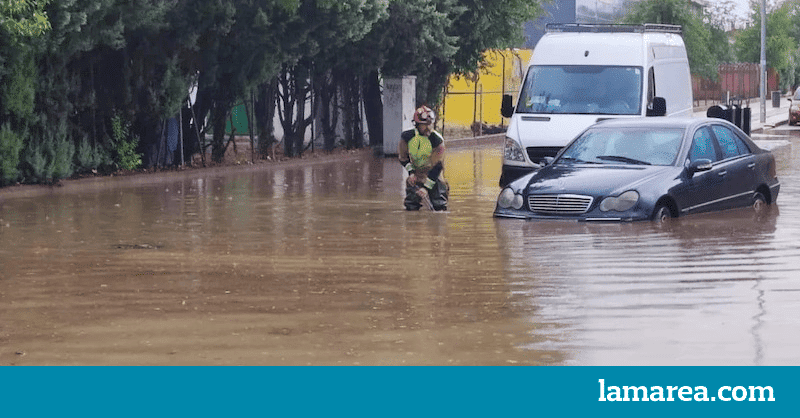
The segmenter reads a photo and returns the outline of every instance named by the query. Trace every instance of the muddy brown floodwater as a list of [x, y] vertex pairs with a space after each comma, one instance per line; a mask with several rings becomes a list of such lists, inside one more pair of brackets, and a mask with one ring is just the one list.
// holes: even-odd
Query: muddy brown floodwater
[[778, 205], [759, 218], [750, 209], [686, 217], [663, 229], [649, 223], [599, 224], [492, 219], [500, 167], [500, 145], [451, 146], [446, 161], [452, 196], [449, 214], [402, 211], [402, 168], [392, 159], [374, 158], [368, 152], [332, 162], [269, 165], [230, 171], [210, 170], [73, 182], [63, 187], [0, 191], [0, 365], [796, 365], [800, 364], [800, 185], [800, 137], [789, 128], [754, 138], [777, 154], [782, 187]]

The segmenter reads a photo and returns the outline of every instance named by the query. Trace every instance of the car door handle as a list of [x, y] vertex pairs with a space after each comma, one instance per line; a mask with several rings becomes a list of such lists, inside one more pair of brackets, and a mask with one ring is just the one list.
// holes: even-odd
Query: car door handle
[[726, 175], [727, 173], [727, 171], [720, 171], [719, 173], [718, 171], [718, 176], [722, 177]]
[[756, 163], [749, 163], [747, 167], [750, 169], [754, 169], [756, 165]]

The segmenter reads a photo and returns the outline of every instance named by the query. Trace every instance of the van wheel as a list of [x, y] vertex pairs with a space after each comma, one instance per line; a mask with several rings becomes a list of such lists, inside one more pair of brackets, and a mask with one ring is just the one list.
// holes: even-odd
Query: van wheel
[[663, 204], [659, 204], [654, 211], [654, 214], [652, 220], [656, 223], [661, 224], [669, 222], [673, 217], [672, 213], [668, 206]]

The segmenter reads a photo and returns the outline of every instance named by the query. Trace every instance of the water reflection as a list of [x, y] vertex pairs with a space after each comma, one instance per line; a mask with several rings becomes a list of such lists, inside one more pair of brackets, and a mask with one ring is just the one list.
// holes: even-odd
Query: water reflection
[[[531, 321], [558, 324], [554, 331], [545, 333], [536, 332], [524, 349], [536, 349], [544, 345], [571, 353], [566, 364], [796, 364], [800, 339], [780, 333], [799, 329], [790, 312], [798, 307], [796, 301], [787, 302], [787, 295], [800, 290], [797, 268], [800, 256], [796, 242], [787, 232], [798, 228], [796, 217], [786, 213], [795, 211], [797, 174], [793, 166], [781, 161], [779, 175], [785, 184], [777, 206], [760, 216], [748, 209], [685, 217], [664, 228], [647, 223], [623, 224], [581, 224], [562, 222], [521, 222], [513, 220], [497, 220], [497, 235], [510, 288], [525, 298], [520, 302], [539, 309]], [[786, 146], [775, 153], [782, 159], [793, 154], [792, 147]]]
[[[508, 250], [505, 264], [510, 288], [526, 298], [523, 302], [538, 307], [537, 321], [560, 324], [556, 332], [547, 334], [547, 346], [556, 346], [572, 353], [569, 364], [746, 364], [754, 359], [731, 351], [751, 349], [730, 338], [734, 335], [755, 342], [759, 354], [762, 350], [757, 322], [763, 317], [764, 292], [753, 288], [763, 280], [776, 279], [797, 285], [780, 254], [776, 254], [769, 237], [775, 232], [776, 210], [757, 220], [752, 212], [728, 211], [725, 216], [703, 215], [683, 219], [664, 229], [648, 223], [624, 224], [526, 223], [521, 229], [512, 222], [498, 221], [498, 239], [500, 247]], [[536, 348], [543, 344], [540, 337], [525, 348]], [[724, 355], [716, 351], [730, 343]], [[758, 354], [756, 364], [760, 364], [762, 355]]]
[[499, 145], [449, 149], [446, 172], [452, 189], [449, 214], [402, 211], [402, 173], [396, 161], [363, 154], [337, 161], [214, 172], [179, 173], [118, 181], [99, 181], [23, 194], [0, 193], [0, 364], [459, 364], [463, 365], [570, 364], [797, 364], [799, 326], [792, 317], [798, 308], [798, 198], [797, 147], [783, 145], [775, 148], [783, 184], [778, 206], [758, 218], [749, 209], [684, 218], [665, 228], [646, 223], [598, 224], [492, 219], [500, 162]]

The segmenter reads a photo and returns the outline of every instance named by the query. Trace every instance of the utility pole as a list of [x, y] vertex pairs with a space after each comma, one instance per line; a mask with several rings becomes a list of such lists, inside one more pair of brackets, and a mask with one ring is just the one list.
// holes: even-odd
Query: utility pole
[[766, 67], [766, 0], [761, 0], [760, 10], [761, 18], [761, 40], [760, 63], [760, 74], [761, 78], [760, 89], [760, 99], [761, 103], [760, 114], [760, 121], [762, 124], [766, 122], [766, 90], [767, 86], [766, 73], [767, 68]]

